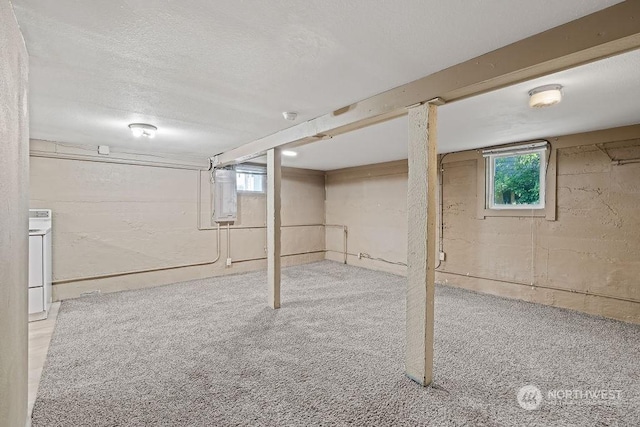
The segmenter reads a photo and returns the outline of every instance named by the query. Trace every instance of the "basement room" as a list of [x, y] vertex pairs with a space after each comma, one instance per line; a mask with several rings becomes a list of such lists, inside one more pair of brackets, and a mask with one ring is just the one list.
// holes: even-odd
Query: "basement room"
[[640, 426], [640, 2], [611, 0], [439, 2], [434, 0], [381, 1], [121, 1], [100, 2], [0, 0], [0, 427], [153, 426]]

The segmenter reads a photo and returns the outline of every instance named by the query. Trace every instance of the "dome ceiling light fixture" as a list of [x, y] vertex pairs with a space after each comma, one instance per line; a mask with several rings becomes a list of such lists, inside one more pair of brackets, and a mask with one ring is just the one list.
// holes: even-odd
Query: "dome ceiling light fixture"
[[285, 119], [291, 121], [295, 121], [297, 117], [298, 114], [295, 112], [283, 112], [282, 114], [284, 118]]
[[157, 127], [149, 124], [139, 123], [133, 123], [128, 125], [134, 137], [146, 137], [150, 139], [155, 137], [157, 131]]
[[562, 101], [562, 86], [558, 84], [549, 84], [551, 85], [540, 86], [529, 91], [529, 106], [532, 108], [542, 108], [552, 106]]
[[282, 155], [289, 157], [295, 157], [297, 156], [297, 152], [289, 150], [284, 150], [283, 152], [282, 150]]

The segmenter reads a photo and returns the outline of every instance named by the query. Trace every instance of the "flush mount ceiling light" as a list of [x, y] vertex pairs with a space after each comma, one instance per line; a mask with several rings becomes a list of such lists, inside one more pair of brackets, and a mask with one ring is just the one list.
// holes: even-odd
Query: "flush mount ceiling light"
[[155, 137], [157, 131], [157, 127], [148, 124], [138, 123], [133, 123], [128, 126], [135, 137], [146, 137], [151, 139]]
[[558, 84], [552, 84], [535, 88], [529, 91], [529, 106], [532, 108], [542, 108], [552, 106], [562, 101], [562, 86]]
[[282, 151], [282, 155], [289, 157], [295, 157], [297, 156], [297, 152], [293, 151], [285, 150], [286, 151]]
[[295, 112], [283, 112], [282, 114], [285, 119], [291, 121], [292, 121], [296, 120], [297, 116], [297, 113]]

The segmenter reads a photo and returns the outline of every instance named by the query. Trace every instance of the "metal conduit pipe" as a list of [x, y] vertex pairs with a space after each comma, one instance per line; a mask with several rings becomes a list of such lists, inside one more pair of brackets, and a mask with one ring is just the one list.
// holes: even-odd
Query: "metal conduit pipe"
[[[316, 224], [301, 224], [285, 225], [281, 225], [281, 228], [285, 228], [308, 227], [325, 227], [325, 224], [318, 223]], [[231, 226], [230, 229], [233, 230], [239, 230], [260, 229], [266, 229], [266, 226]], [[338, 227], [342, 227], [344, 226], [340, 226]]]
[[[282, 254], [281, 257], [285, 257], [301, 255], [313, 254], [320, 253], [325, 253], [328, 251], [326, 250], [317, 250], [315, 251], [308, 251], [296, 253], [288, 254]], [[233, 261], [234, 263], [238, 263], [254, 261], [265, 260], [268, 258], [266, 257], [260, 257], [256, 258], [252, 258], [236, 260]]]
[[227, 222], [227, 258], [230, 259], [231, 259], [230, 245], [230, 224], [231, 223]]
[[635, 159], [631, 159], [613, 160], [612, 163], [614, 165], [622, 165], [634, 163], [640, 163], [640, 158], [633, 158]]
[[347, 258], [348, 254], [347, 249], [348, 229], [346, 225], [330, 224], [324, 224], [325, 227], [342, 228], [343, 230], [343, 263], [347, 265]]
[[[281, 228], [313, 227], [330, 227], [341, 228], [343, 231], [343, 263], [347, 265], [347, 243], [348, 229], [346, 225], [330, 224], [322, 224], [319, 223], [315, 224], [303, 224], [285, 225], [281, 225]], [[231, 227], [230, 230], [255, 229], [266, 229], [266, 226], [239, 226], [235, 227]], [[312, 253], [327, 252], [326, 248], [325, 250], [319, 251], [304, 252], [300, 253], [285, 255], [280, 255], [283, 256], [299, 255], [303, 254]], [[232, 262], [240, 262], [252, 260], [256, 260], [267, 259], [265, 258], [253, 258], [255, 259], [241, 260], [232, 260]]]
[[[640, 300], [597, 293], [593, 292], [585, 291], [542, 285], [492, 278], [474, 275], [441, 270], [436, 270], [437, 273], [441, 273], [483, 280], [499, 282], [502, 283], [550, 290], [598, 297], [617, 300], [634, 303], [640, 303]], [[367, 254], [361, 254], [364, 259], [368, 259], [406, 267], [406, 263], [390, 261], [384, 259], [371, 257]], [[349, 253], [352, 256], [356, 256], [359, 254]], [[338, 252], [331, 250], [327, 250], [327, 252]]]
[[[197, 190], [197, 229], [200, 231], [214, 230], [216, 227], [201, 227], [201, 215], [202, 197], [201, 190], [202, 192], [201, 175], [201, 171], [198, 171]], [[211, 170], [211, 166], [208, 170], [209, 171]], [[219, 223], [218, 228], [219, 230]]]
[[438, 236], [438, 262], [435, 268], [437, 269], [441, 266], [442, 262], [440, 258], [440, 253], [444, 252], [444, 239], [443, 235], [444, 231], [443, 210], [443, 181], [444, 165], [443, 161], [446, 156], [452, 153], [445, 153], [439, 157], [437, 165], [438, 169], [438, 227], [439, 231]]
[[437, 270], [437, 272], [440, 273], [449, 274], [458, 276], [504, 283], [543, 289], [586, 295], [618, 300], [635, 303], [640, 303], [640, 300], [629, 298], [608, 295], [585, 291], [541, 285], [527, 283], [500, 279], [490, 278], [468, 274]]
[[145, 160], [136, 160], [125, 158], [112, 157], [99, 158], [93, 155], [71, 154], [59, 153], [36, 150], [31, 150], [28, 156], [33, 157], [59, 159], [80, 161], [102, 163], [110, 163], [128, 165], [154, 167], [169, 169], [176, 169], [201, 171], [208, 170], [201, 167], [170, 162], [165, 162]]
[[[173, 266], [145, 269], [124, 272], [112, 273], [101, 275], [91, 276], [76, 278], [58, 280], [51, 282], [55, 285], [68, 283], [117, 277], [129, 275], [168, 270], [183, 268], [200, 266], [213, 264], [219, 260], [221, 255], [220, 252], [220, 224], [217, 224], [217, 255], [213, 261], [177, 265]], [[281, 228], [304, 227], [310, 227], [325, 226], [342, 228], [344, 231], [344, 262], [346, 265], [347, 255], [346, 249], [347, 247], [346, 237], [347, 239], [347, 227], [342, 225], [308, 224], [298, 224], [296, 225], [287, 225], [281, 226]], [[255, 229], [263, 229], [267, 226], [230, 227], [227, 223], [227, 244], [230, 245], [230, 230]], [[301, 255], [315, 253], [326, 252], [326, 250], [314, 251], [282, 255], [283, 256], [288, 256]], [[267, 258], [255, 258], [257, 259], [235, 260], [232, 262], [243, 262], [255, 260], [265, 259]]]
[[[352, 253], [348, 252], [347, 255], [349, 256], [358, 257], [362, 259], [366, 259], [370, 260], [383, 262], [389, 264], [397, 265], [406, 267], [407, 265], [406, 263], [397, 261], [392, 261], [381, 258], [371, 256], [370, 254], [364, 252], [358, 253]], [[328, 249], [324, 252], [330, 252], [341, 253], [343, 252]]]

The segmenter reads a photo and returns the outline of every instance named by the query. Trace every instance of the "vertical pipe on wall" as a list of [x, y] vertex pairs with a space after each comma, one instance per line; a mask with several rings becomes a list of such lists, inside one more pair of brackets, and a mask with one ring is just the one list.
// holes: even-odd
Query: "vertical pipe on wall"
[[437, 105], [430, 103], [409, 109], [408, 204], [408, 228], [410, 232], [408, 238], [408, 281], [406, 313], [406, 374], [410, 378], [425, 387], [432, 382], [433, 358], [434, 302], [435, 279], [436, 197], [437, 169], [436, 141], [437, 123]]
[[344, 264], [347, 264], [347, 253], [348, 255], [347, 248], [347, 228], [345, 225], [343, 228], [343, 250]]
[[343, 232], [343, 263], [346, 264], [348, 263], [348, 228], [346, 225], [328, 224], [322, 224], [325, 228], [327, 227], [342, 228]]
[[267, 155], [267, 271], [269, 290], [269, 305], [274, 309], [280, 308], [281, 250], [281, 150], [278, 148], [268, 150]]
[[[201, 184], [202, 174], [201, 176], [202, 169], [197, 171], [198, 176], [197, 185], [197, 228], [199, 231], [214, 230], [217, 228], [208, 226], [203, 228], [201, 222], [202, 206], [202, 182]], [[219, 223], [217, 229], [219, 234]]]
[[436, 270], [442, 266], [442, 260], [439, 255], [444, 252], [444, 235], [443, 200], [444, 198], [443, 189], [444, 165], [443, 161], [446, 156], [452, 153], [445, 153], [438, 158], [438, 202], [437, 200], [438, 208], [437, 218], [438, 224], [438, 234], [437, 238], [438, 242], [438, 262], [436, 266]]
[[228, 259], [232, 259], [230, 249], [231, 251], [230, 240], [231, 242], [230, 235], [230, 222], [227, 222], [227, 245], [226, 249], [227, 257]]

